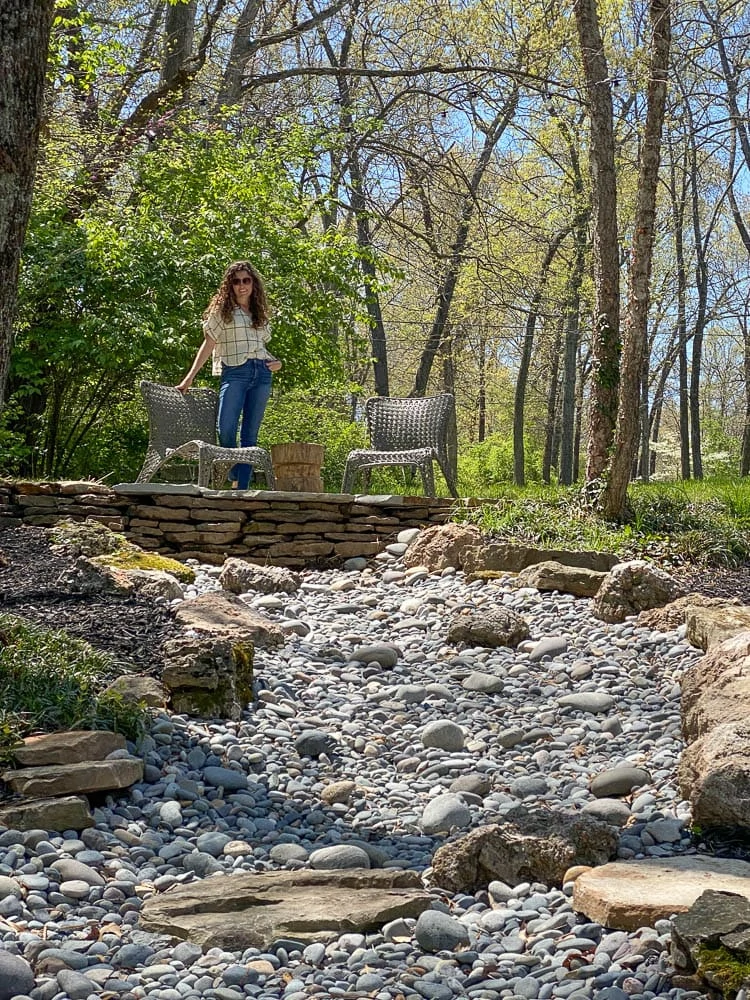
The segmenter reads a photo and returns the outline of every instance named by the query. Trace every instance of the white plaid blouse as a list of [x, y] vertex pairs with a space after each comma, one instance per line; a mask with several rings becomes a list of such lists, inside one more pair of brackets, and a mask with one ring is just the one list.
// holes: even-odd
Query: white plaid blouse
[[269, 324], [257, 328], [253, 326], [251, 317], [237, 306], [228, 323], [224, 323], [219, 312], [212, 312], [203, 323], [203, 334], [216, 343], [212, 357], [212, 373], [220, 376], [222, 363], [230, 366], [239, 366], [251, 357], [266, 360], [275, 360], [265, 347], [271, 335]]

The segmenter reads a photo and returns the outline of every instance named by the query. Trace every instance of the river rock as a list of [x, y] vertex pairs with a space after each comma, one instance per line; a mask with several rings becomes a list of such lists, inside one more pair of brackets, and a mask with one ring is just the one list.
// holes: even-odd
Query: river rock
[[421, 948], [430, 953], [436, 953], [442, 951], [453, 951], [469, 945], [469, 934], [466, 927], [455, 918], [438, 910], [429, 909], [420, 914], [416, 924], [414, 935]]

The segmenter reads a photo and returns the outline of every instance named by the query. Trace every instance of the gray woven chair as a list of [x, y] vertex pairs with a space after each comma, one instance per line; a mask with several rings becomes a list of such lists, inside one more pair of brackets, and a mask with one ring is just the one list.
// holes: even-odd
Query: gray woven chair
[[418, 469], [426, 496], [435, 496], [435, 489], [432, 462], [437, 461], [452, 496], [457, 498], [457, 452], [454, 396], [446, 393], [431, 397], [417, 398], [371, 397], [366, 401], [365, 412], [371, 448], [353, 451], [348, 455], [343, 479], [342, 492], [352, 493], [357, 476], [361, 474], [364, 488], [368, 489], [371, 470], [376, 467], [399, 466]]
[[177, 458], [198, 463], [198, 485], [208, 487], [218, 485], [232, 466], [238, 463], [251, 463], [255, 470], [262, 473], [269, 489], [276, 488], [270, 454], [260, 447], [236, 448], [225, 448], [216, 444], [218, 394], [212, 389], [191, 389], [186, 395], [173, 387], [144, 380], [139, 384], [149, 417], [149, 441], [144, 463], [137, 477], [137, 482], [149, 482], [164, 465]]

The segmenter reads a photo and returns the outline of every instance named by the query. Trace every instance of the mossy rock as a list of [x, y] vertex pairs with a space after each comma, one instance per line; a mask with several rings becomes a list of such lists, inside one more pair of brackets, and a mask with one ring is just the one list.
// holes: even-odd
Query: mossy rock
[[119, 551], [121, 549], [131, 546], [123, 534], [115, 532], [106, 526], [95, 520], [88, 518], [84, 521], [76, 521], [69, 519], [62, 520], [49, 530], [53, 544], [61, 546], [75, 556], [81, 555], [89, 558]]
[[715, 990], [719, 991], [728, 1000], [733, 1000], [741, 989], [750, 987], [750, 956], [741, 956], [723, 946], [713, 947], [703, 944], [698, 947], [696, 957], [699, 975]]
[[193, 569], [174, 559], [155, 553], [147, 552], [129, 544], [127, 548], [123, 548], [118, 551], [97, 556], [91, 559], [93, 563], [124, 570], [159, 570], [169, 573], [174, 576], [182, 583], [192, 583], [195, 579], [195, 573]]

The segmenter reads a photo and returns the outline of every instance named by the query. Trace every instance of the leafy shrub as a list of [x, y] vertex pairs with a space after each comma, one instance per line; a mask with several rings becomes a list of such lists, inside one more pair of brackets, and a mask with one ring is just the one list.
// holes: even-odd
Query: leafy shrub
[[[507, 486], [513, 483], [513, 444], [512, 437], [493, 434], [480, 443], [476, 443], [459, 449], [458, 474], [461, 494], [484, 497], [497, 495], [499, 487]], [[525, 440], [525, 474], [528, 483], [541, 483], [542, 453], [533, 440]]]
[[106, 691], [106, 686], [117, 674], [114, 659], [107, 654], [94, 650], [89, 644], [62, 631], [47, 630], [16, 616], [5, 614], [0, 616], [0, 755], [7, 756], [20, 738], [38, 731], [51, 732], [68, 729], [105, 729], [121, 733], [135, 741], [144, 731], [145, 707], [126, 702], [117, 694]]

